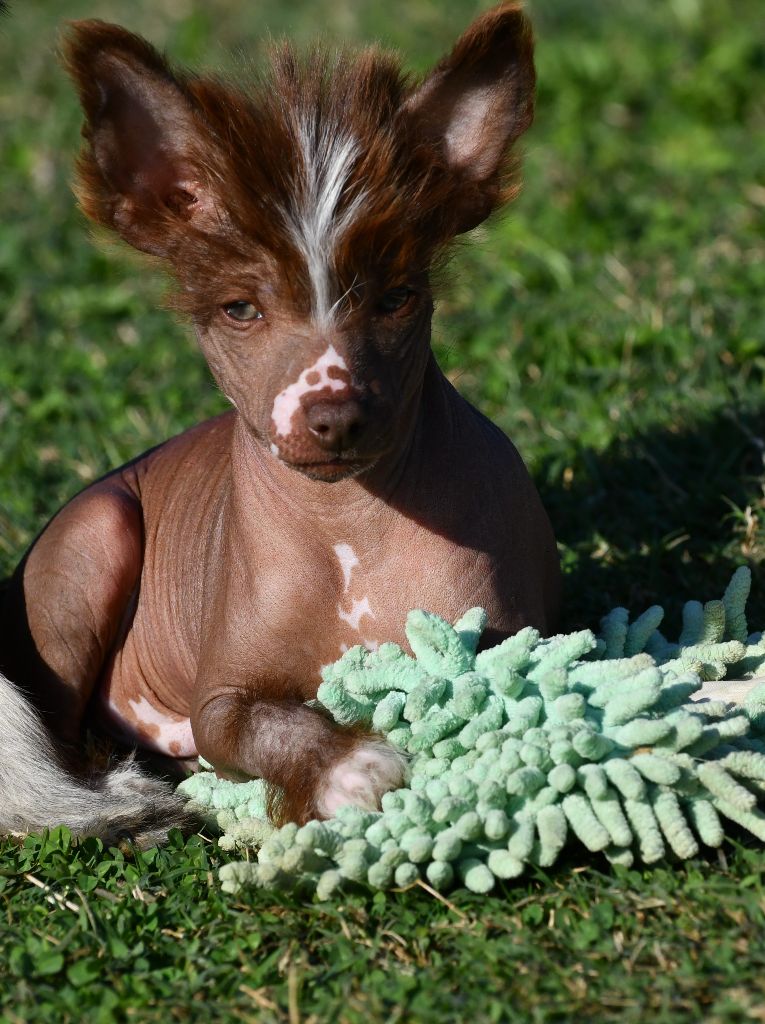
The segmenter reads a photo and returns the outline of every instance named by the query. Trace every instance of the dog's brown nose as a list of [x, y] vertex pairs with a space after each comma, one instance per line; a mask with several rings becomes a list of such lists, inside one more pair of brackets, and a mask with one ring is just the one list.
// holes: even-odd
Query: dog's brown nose
[[366, 419], [362, 404], [355, 398], [336, 401], [328, 400], [318, 402], [310, 406], [305, 412], [308, 429], [323, 449], [339, 453], [355, 445], [363, 429]]

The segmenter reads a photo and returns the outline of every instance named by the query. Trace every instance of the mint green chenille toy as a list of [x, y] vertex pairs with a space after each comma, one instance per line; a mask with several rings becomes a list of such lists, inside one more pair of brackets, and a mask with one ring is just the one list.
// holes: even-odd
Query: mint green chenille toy
[[489, 892], [497, 880], [519, 877], [528, 863], [550, 867], [570, 840], [619, 864], [631, 864], [635, 855], [649, 865], [670, 851], [680, 859], [694, 857], [701, 844], [716, 848], [723, 840], [726, 819], [765, 842], [765, 682], [751, 685], [742, 705], [708, 697], [712, 679], [753, 679], [765, 665], [764, 635], [748, 633], [745, 610], [752, 575], [742, 567], [734, 575], [721, 601], [686, 603], [680, 640], [671, 644], [658, 630], [664, 611], [656, 605], [631, 622], [626, 609], [616, 608], [602, 620], [599, 638], [588, 630], [544, 639], [529, 627], [492, 649], [476, 653], [487, 616], [481, 608], [471, 609], [454, 625], [418, 609], [408, 615], [406, 633], [414, 658], [390, 642], [371, 652], [356, 646], [324, 671], [316, 702], [342, 724], [364, 723], [410, 756], [408, 787], [384, 794], [381, 813], [344, 806], [333, 819], [275, 829], [266, 821], [264, 782], [229, 783], [204, 770], [180, 785], [183, 792], [223, 833], [218, 842], [225, 849], [257, 850], [257, 859], [224, 865], [220, 872], [223, 888], [236, 893], [244, 885], [312, 888], [323, 899], [352, 882], [379, 888], [404, 887], [421, 880], [440, 891], [460, 883], [475, 892]]

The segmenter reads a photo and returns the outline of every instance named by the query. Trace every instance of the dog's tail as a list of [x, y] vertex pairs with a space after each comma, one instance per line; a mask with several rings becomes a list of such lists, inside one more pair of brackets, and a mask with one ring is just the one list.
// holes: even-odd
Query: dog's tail
[[52, 740], [39, 716], [17, 687], [0, 674], [0, 834], [23, 833], [64, 824], [77, 836], [97, 836], [110, 846], [126, 838], [143, 847], [163, 843], [171, 827], [188, 828], [194, 820], [185, 810], [185, 802], [167, 783], [146, 774], [129, 758], [116, 767], [99, 772], [84, 780], [79, 780], [67, 771]]

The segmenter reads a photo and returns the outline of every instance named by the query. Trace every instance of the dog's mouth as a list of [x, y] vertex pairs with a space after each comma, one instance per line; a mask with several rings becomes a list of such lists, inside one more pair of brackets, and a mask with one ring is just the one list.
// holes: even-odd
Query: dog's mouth
[[290, 468], [313, 480], [328, 482], [333, 482], [359, 475], [370, 468], [377, 461], [377, 457], [371, 458], [367, 457], [363, 458], [343, 455], [338, 455], [328, 459], [314, 460], [299, 462], [286, 459], [282, 459], [283, 463]]
[[389, 436], [378, 434], [368, 439], [367, 444], [350, 446], [346, 448], [323, 450], [316, 444], [297, 443], [289, 438], [287, 444], [278, 444], [272, 441], [269, 446], [271, 454], [283, 465], [309, 479], [326, 482], [333, 482], [358, 476], [368, 471], [390, 452], [392, 447]]

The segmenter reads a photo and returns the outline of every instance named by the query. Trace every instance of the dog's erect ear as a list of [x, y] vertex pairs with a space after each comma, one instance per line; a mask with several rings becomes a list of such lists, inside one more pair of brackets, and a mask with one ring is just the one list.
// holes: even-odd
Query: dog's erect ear
[[535, 76], [531, 25], [517, 3], [505, 3], [488, 11], [473, 22], [457, 42], [452, 52], [442, 59], [407, 102], [407, 110], [414, 123], [414, 138], [427, 138], [438, 145], [448, 166], [464, 186], [457, 191], [459, 231], [466, 231], [480, 223], [503, 200], [512, 143], [530, 126], [533, 116]]
[[168, 255], [180, 226], [190, 223], [202, 230], [213, 230], [219, 216], [212, 196], [203, 183], [202, 160], [194, 157], [206, 132], [182, 79], [172, 73], [166, 61], [148, 42], [118, 26], [92, 20], [71, 23], [63, 47], [64, 65], [76, 84], [86, 119], [82, 132], [86, 142], [78, 164], [78, 197], [87, 215], [99, 224], [115, 228], [132, 246], [155, 255]]

